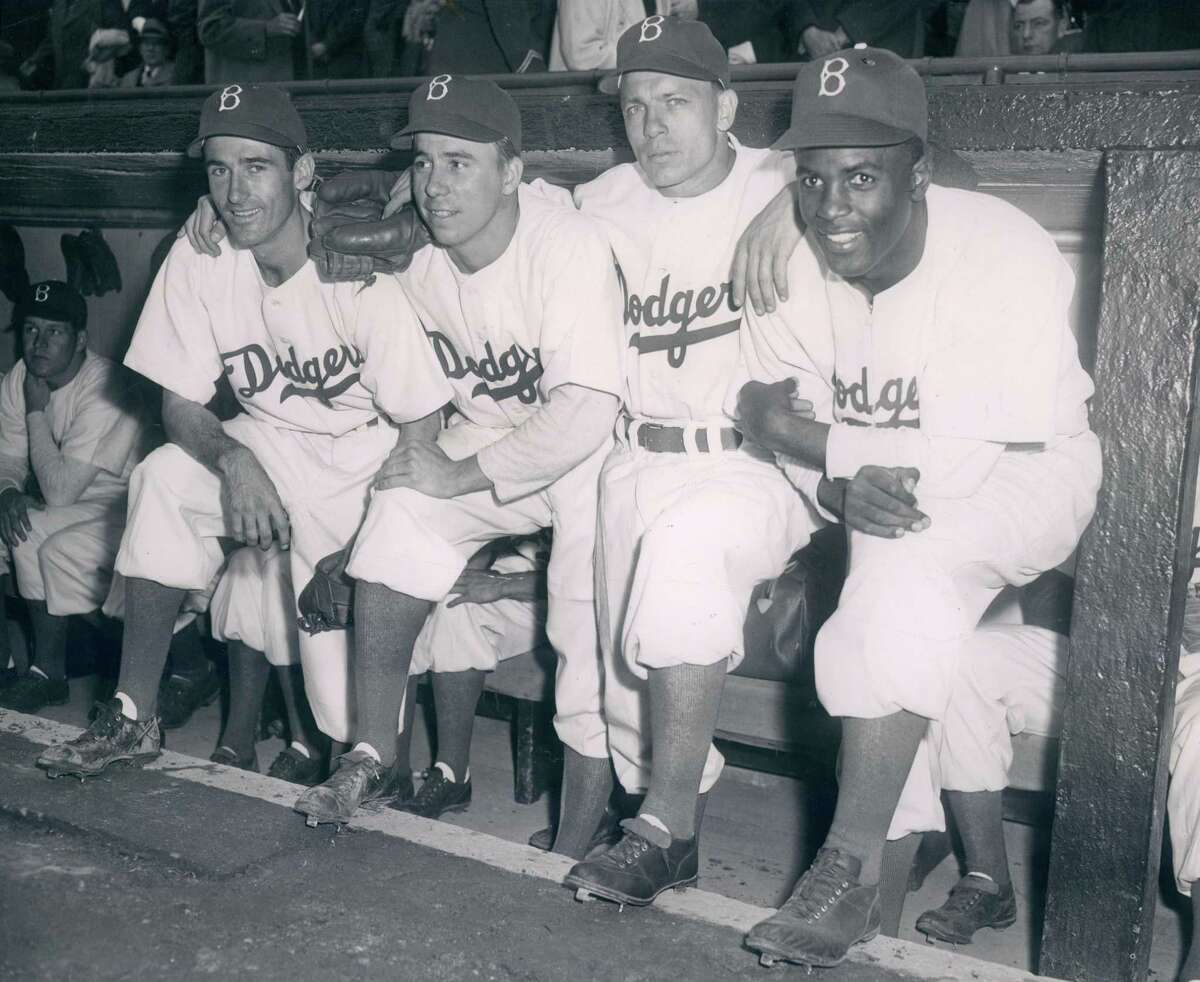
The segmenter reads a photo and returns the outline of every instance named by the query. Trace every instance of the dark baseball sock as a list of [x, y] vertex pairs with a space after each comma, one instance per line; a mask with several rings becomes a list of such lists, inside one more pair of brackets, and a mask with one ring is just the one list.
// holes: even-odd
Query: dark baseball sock
[[696, 833], [696, 806], [699, 789], [716, 724], [727, 665], [722, 661], [712, 665], [683, 664], [649, 671], [649, 698], [653, 761], [650, 786], [638, 815], [652, 815], [666, 825], [673, 839], [691, 839]]
[[155, 714], [157, 707], [157, 691], [171, 641], [175, 622], [187, 591], [166, 586], [146, 579], [128, 578], [126, 582], [126, 617], [123, 634], [121, 660], [117, 691], [132, 700], [139, 719], [148, 719]]
[[484, 686], [485, 672], [469, 669], [461, 672], [431, 672], [436, 718], [437, 747], [436, 760], [445, 764], [454, 771], [455, 781], [460, 783], [466, 780], [470, 757], [470, 749], [476, 708]]
[[881, 933], [888, 937], [898, 937], [901, 917], [908, 892], [909, 878], [915, 857], [923, 838], [922, 833], [912, 833], [900, 839], [887, 841], [883, 849], [881, 873], [879, 884], [881, 916]]
[[302, 666], [298, 665], [277, 666], [277, 673], [287, 721], [289, 740], [303, 745], [309, 752], [310, 757], [316, 758], [319, 745], [323, 742], [306, 696]]
[[1181, 970], [1179, 978], [1183, 982], [1190, 982], [1200, 978], [1200, 883], [1193, 883], [1192, 888], [1191, 904], [1192, 910], [1192, 932], [1189, 952]]
[[270, 668], [264, 654], [239, 641], [231, 641], [226, 644], [229, 679], [229, 712], [217, 745], [227, 747], [242, 758], [248, 757], [254, 750], [259, 715], [269, 676]]
[[355, 648], [353, 669], [358, 723], [356, 742], [369, 744], [379, 755], [382, 762], [389, 766], [395, 761], [397, 725], [414, 644], [432, 607], [432, 603], [393, 591], [382, 584], [359, 581], [355, 588], [354, 611]]
[[871, 719], [844, 717], [839, 774], [839, 792], [833, 823], [825, 841], [825, 846], [843, 849], [861, 861], [860, 883], [878, 884], [885, 838], [918, 746], [928, 724], [926, 719], [904, 710], [884, 717]]
[[205, 652], [197, 623], [193, 621], [174, 634], [169, 644], [166, 668], [166, 673], [195, 680], [204, 678], [212, 668], [212, 664]]
[[411, 748], [414, 731], [418, 691], [418, 677], [409, 677], [404, 703], [402, 728], [396, 737], [395, 745], [396, 749], [396, 770], [402, 774], [412, 775]]
[[12, 661], [14, 668], [18, 667], [13, 656], [13, 648], [9, 631], [9, 626], [7, 610], [7, 598], [9, 590], [10, 580], [8, 574], [0, 574], [0, 672], [9, 667]]
[[552, 851], [578, 860], [583, 858], [590, 842], [598, 827], [612, 793], [614, 785], [612, 766], [609, 757], [599, 758], [587, 757], [564, 745], [563, 777], [560, 798], [560, 816]]
[[1003, 828], [1002, 792], [981, 791], [977, 792], [946, 791], [946, 798], [962, 843], [967, 871], [984, 874], [1002, 887], [1010, 883], [1010, 877]]
[[27, 601], [27, 608], [30, 615], [34, 637], [34, 653], [32, 664], [50, 680], [63, 680], [66, 676], [65, 668], [67, 635], [69, 621], [67, 617], [50, 615], [45, 601]]

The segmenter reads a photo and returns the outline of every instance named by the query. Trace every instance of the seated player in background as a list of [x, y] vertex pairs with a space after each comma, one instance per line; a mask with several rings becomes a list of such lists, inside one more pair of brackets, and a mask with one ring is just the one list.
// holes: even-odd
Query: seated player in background
[[0, 385], [0, 537], [11, 552], [19, 592], [28, 605], [34, 636], [34, 652], [30, 668], [0, 691], [0, 704], [27, 713], [69, 700], [66, 670], [68, 617], [97, 611], [106, 597], [125, 520], [126, 495], [131, 472], [144, 452], [147, 433], [141, 405], [126, 370], [88, 349], [87, 306], [83, 297], [65, 282], [45, 281], [31, 285], [16, 307], [14, 321], [21, 333], [24, 355]]

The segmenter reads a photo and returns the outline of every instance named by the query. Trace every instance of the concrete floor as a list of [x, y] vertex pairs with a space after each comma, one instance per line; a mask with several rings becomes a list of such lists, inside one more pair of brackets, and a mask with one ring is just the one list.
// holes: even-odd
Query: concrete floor
[[[829, 809], [826, 789], [811, 793], [796, 780], [728, 766], [710, 801], [704, 828], [701, 877], [702, 889], [759, 906], [778, 906], [798, 874], [801, 862], [819, 832], [819, 815]], [[533, 805], [514, 804], [508, 722], [481, 717], [477, 719], [472, 763], [473, 803], [465, 813], [446, 817], [452, 824], [520, 843], [549, 822], [551, 801], [548, 795]], [[1019, 905], [1019, 920], [1004, 932], [984, 931], [961, 953], [1023, 971], [1034, 971], [1040, 924], [1040, 882], [1048, 844], [1048, 830], [1008, 822], [1006, 836]], [[1156, 920], [1150, 979], [1174, 980], [1181, 960], [1185, 925], [1179, 900], [1171, 891], [1162, 893]], [[912, 927], [922, 911], [940, 904], [958, 877], [953, 859], [948, 859], [929, 876], [921, 891], [907, 898], [900, 937], [917, 942], [925, 941]], [[206, 759], [214, 747], [220, 724], [220, 703], [201, 710], [185, 728], [167, 733], [167, 745], [174, 751]], [[73, 678], [71, 703], [44, 712], [45, 717], [81, 727], [93, 699], [94, 678]], [[413, 762], [419, 768], [429, 763], [425, 726], [417, 726]], [[263, 772], [283, 745], [278, 739], [259, 744], [259, 759]]]

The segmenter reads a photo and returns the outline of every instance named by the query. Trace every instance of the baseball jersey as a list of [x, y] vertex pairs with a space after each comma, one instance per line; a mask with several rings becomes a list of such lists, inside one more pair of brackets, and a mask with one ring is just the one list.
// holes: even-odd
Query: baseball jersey
[[[141, 405], [120, 367], [106, 358], [88, 351], [76, 376], [65, 385], [52, 391], [45, 411], [54, 443], [65, 457], [100, 469], [78, 500], [82, 502], [111, 500], [126, 493], [129, 475], [146, 450], [147, 431], [143, 421]], [[0, 487], [22, 488], [31, 470], [23, 384], [26, 376], [26, 364], [20, 360], [0, 384]]]
[[416, 254], [408, 270], [400, 276], [453, 393], [454, 407], [473, 424], [502, 431], [514, 429], [540, 410], [554, 388], [569, 383], [619, 397], [621, 375], [619, 338], [614, 330], [620, 299], [609, 247], [594, 223], [569, 206], [553, 202], [522, 185], [518, 190], [520, 217], [507, 249], [489, 265], [473, 273], [460, 272], [445, 250], [429, 244]]
[[[853, 477], [864, 464], [919, 467], [923, 493], [955, 497], [972, 493], [1004, 450], [1046, 447], [1088, 430], [1087, 400], [1093, 392], [1092, 380], [1081, 367], [1068, 318], [1074, 275], [1043, 228], [1012, 205], [985, 194], [933, 186], [927, 191], [928, 223], [924, 253], [916, 268], [899, 283], [871, 298], [824, 266], [815, 242], [796, 252], [789, 266], [790, 299], [762, 317], [749, 312], [745, 356], [749, 372], [756, 377], [798, 377], [800, 395], [829, 410], [833, 421], [826, 448], [826, 472], [830, 478]], [[815, 256], [818, 281], [812, 288], [799, 285], [812, 280]]]
[[333, 436], [342, 435], [377, 418], [380, 410], [399, 424], [424, 417], [449, 401], [451, 392], [403, 292], [392, 277], [378, 277], [371, 285], [322, 282], [310, 260], [280, 286], [265, 283], [252, 252], [222, 243], [219, 257], [198, 254], [182, 239], [172, 247], [151, 288], [125, 359], [127, 366], [182, 397], [203, 404], [213, 399], [217, 379], [226, 374], [239, 403], [249, 415], [279, 428]]
[[716, 188], [695, 197], [671, 198], [656, 190], [636, 163], [619, 165], [574, 191], [579, 209], [599, 222], [608, 234], [618, 269], [624, 304], [622, 315], [627, 346], [625, 404], [632, 414], [661, 419], [727, 420], [724, 398], [738, 368], [742, 311], [732, 305], [730, 273], [737, 240], [749, 222], [794, 176], [790, 155], [746, 147], [730, 136], [736, 157], [731, 171]]

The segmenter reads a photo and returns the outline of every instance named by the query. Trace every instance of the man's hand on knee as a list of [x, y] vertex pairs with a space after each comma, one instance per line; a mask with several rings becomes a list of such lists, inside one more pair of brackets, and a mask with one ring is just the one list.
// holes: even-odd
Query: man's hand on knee
[[480, 489], [484, 486], [478, 479], [478, 467], [473, 465], [475, 458], [459, 461], [451, 460], [435, 442], [423, 441], [399, 442], [379, 471], [375, 483], [376, 489], [410, 488], [435, 498], [451, 498]]
[[907, 532], [921, 532], [930, 526], [930, 518], [916, 508], [917, 500], [913, 493], [921, 475], [915, 468], [892, 468], [868, 465], [860, 469], [854, 478], [844, 482], [842, 513], [845, 523], [857, 531], [876, 536], [894, 538], [902, 536]]
[[28, 514], [29, 509], [44, 510], [44, 505], [32, 497], [23, 493], [16, 488], [9, 488], [0, 493], [0, 539], [10, 548], [14, 548], [27, 540], [28, 533], [33, 530]]
[[281, 549], [290, 548], [290, 522], [288, 514], [271, 479], [249, 449], [242, 447], [221, 456], [220, 464], [232, 535], [238, 541], [267, 550], [277, 537]]

